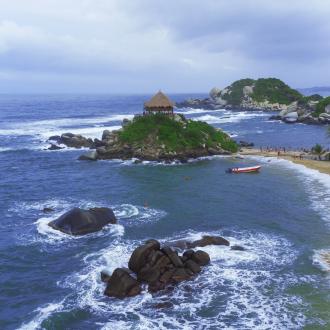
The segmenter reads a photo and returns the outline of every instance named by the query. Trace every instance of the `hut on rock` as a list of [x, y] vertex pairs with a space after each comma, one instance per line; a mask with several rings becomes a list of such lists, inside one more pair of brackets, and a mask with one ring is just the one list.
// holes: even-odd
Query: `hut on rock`
[[154, 95], [150, 100], [144, 103], [144, 115], [161, 113], [164, 114], [169, 115], [173, 115], [173, 113], [174, 103], [161, 91], [160, 91]]

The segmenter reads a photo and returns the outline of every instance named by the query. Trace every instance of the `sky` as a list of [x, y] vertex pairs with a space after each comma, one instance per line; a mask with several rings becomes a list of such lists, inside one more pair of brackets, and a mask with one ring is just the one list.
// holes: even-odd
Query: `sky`
[[162, 0], [0, 0], [0, 93], [151, 93], [160, 89], [170, 93], [193, 92], [208, 92], [213, 86], [224, 88], [234, 81], [243, 78], [277, 77], [293, 87], [330, 86], [330, 0]]

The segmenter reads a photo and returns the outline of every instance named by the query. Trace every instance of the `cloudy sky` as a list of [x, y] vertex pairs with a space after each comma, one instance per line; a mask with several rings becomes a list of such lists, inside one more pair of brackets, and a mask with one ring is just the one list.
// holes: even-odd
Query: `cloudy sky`
[[248, 77], [278, 77], [294, 87], [304, 87], [330, 85], [330, 0], [163, 0], [0, 0], [0, 92], [36, 93], [41, 92], [142, 93], [161, 89], [171, 92], [205, 92], [214, 86], [223, 87], [238, 79]]

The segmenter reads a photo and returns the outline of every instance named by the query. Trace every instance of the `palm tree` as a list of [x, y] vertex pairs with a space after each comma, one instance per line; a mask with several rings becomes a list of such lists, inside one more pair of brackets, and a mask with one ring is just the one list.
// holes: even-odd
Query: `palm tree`
[[313, 152], [318, 155], [319, 160], [321, 159], [320, 155], [321, 155], [323, 151], [323, 147], [319, 144], [316, 144], [312, 149]]

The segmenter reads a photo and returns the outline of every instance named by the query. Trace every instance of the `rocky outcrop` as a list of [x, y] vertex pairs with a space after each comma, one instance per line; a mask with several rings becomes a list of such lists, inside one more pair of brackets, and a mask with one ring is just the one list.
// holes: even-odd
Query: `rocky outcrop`
[[[81, 148], [85, 147], [88, 148], [92, 148], [94, 145], [94, 141], [90, 138], [83, 137], [82, 135], [70, 133], [65, 133], [60, 136], [52, 136], [47, 140], [56, 142], [58, 144], [62, 144], [68, 147], [75, 148]], [[55, 148], [53, 149], [48, 149], [51, 150], [56, 150]]]
[[[176, 151], [170, 148], [163, 143], [159, 142], [158, 130], [149, 131], [144, 141], [135, 141], [131, 143], [126, 142], [121, 139], [121, 133], [125, 131], [127, 125], [136, 123], [141, 117], [137, 116], [131, 121], [126, 120], [122, 130], [109, 131], [105, 130], [102, 135], [102, 139], [94, 142], [95, 151], [85, 153], [78, 158], [81, 160], [124, 159], [130, 159], [135, 158], [139, 161], [145, 160], [150, 161], [161, 161], [168, 162], [177, 161], [182, 163], [186, 162], [191, 158], [196, 158], [206, 156], [224, 154], [231, 154], [231, 152], [225, 150], [219, 142], [215, 142], [209, 143], [212, 138], [207, 131], [202, 131], [199, 145], [195, 147], [184, 147], [180, 145]], [[176, 115], [172, 119], [181, 125], [184, 132], [186, 126], [192, 123], [180, 115]], [[218, 129], [212, 127], [216, 134], [223, 134], [225, 140], [230, 140], [230, 137]]]
[[330, 123], [330, 105], [325, 106], [324, 112], [317, 111], [317, 106], [322, 99], [320, 95], [314, 95], [309, 97], [305, 97], [279, 80], [274, 78], [252, 80], [254, 79], [245, 79], [239, 80], [224, 89], [214, 87], [211, 90], [208, 98], [198, 99], [189, 99], [175, 104], [179, 108], [187, 107], [190, 108], [201, 108], [209, 110], [222, 109], [250, 111], [259, 111], [278, 112], [278, 115], [270, 117], [272, 119], [281, 120], [287, 123], [293, 123], [300, 122], [310, 124], [326, 124]]
[[92, 208], [88, 210], [84, 210], [79, 208], [74, 208], [61, 216], [57, 219], [50, 222], [49, 226], [64, 233], [71, 235], [83, 235], [101, 230], [105, 226], [109, 224], [115, 224], [117, 220], [111, 208]]
[[[154, 240], [148, 240], [142, 245], [136, 248], [133, 252], [128, 263], [129, 270], [122, 268], [115, 269], [111, 276], [103, 272], [101, 274], [102, 281], [106, 283], [106, 287], [104, 294], [111, 297], [121, 298], [134, 296], [140, 293], [142, 284], [146, 284], [149, 292], [155, 292], [161, 290], [170, 285], [174, 285], [177, 283], [191, 279], [197, 275], [201, 271], [203, 267], [210, 263], [210, 257], [206, 252], [199, 250], [195, 251], [190, 249], [186, 251], [181, 255], [171, 247], [167, 246], [162, 247], [158, 241]], [[220, 241], [215, 240], [208, 243], [220, 244]]]

